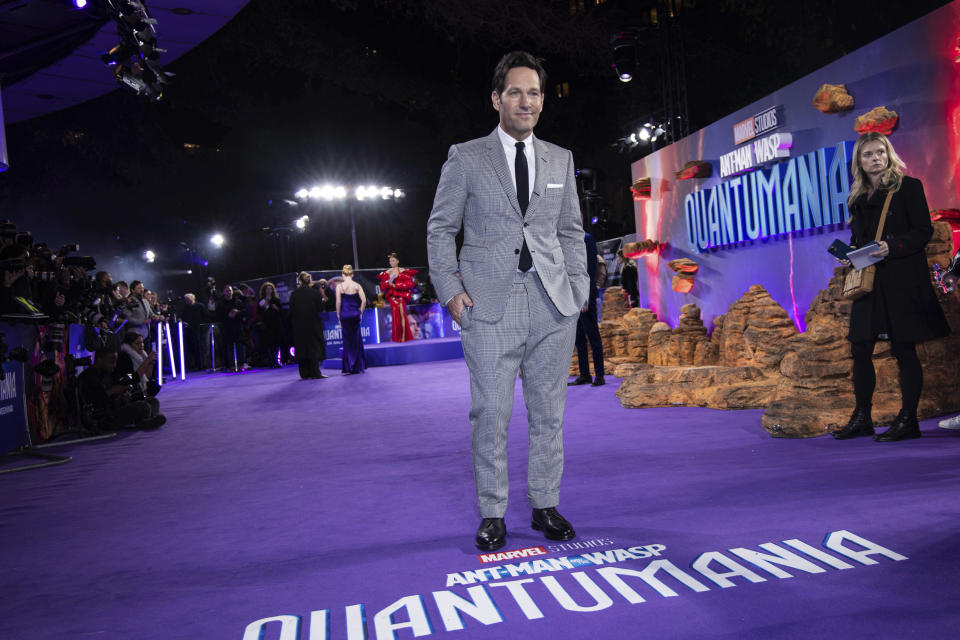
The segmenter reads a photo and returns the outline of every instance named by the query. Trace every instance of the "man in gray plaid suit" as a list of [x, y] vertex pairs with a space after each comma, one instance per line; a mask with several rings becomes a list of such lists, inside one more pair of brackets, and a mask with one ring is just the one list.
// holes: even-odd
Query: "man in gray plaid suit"
[[[532, 527], [554, 541], [574, 538], [573, 526], [556, 511], [563, 465], [562, 429], [567, 377], [579, 312], [586, 304], [589, 288], [582, 226], [571, 152], [532, 135], [544, 103], [545, 74], [539, 61], [526, 52], [511, 52], [503, 57], [494, 71], [492, 105], [499, 113], [500, 125], [486, 137], [451, 146], [442, 171], [427, 229], [430, 274], [439, 297], [462, 328], [462, 343], [471, 383], [470, 415], [474, 471], [481, 521], [475, 540], [477, 548], [490, 551], [505, 545], [508, 489], [507, 470], [507, 432], [517, 376], [520, 370], [529, 424], [528, 497], [533, 510]], [[458, 262], [455, 239], [462, 226], [464, 238]]]

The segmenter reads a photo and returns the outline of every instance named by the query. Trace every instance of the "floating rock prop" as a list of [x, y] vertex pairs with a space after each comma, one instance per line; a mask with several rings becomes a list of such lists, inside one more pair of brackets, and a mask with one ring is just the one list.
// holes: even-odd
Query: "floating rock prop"
[[652, 184], [651, 180], [648, 176], [647, 178], [640, 178], [633, 183], [631, 187], [631, 190], [634, 200], [650, 199], [652, 190]]
[[712, 167], [711, 163], [703, 161], [694, 160], [686, 163], [682, 169], [674, 174], [678, 181], [693, 179], [702, 179], [711, 177], [712, 173]]
[[878, 132], [886, 135], [890, 135], [896, 126], [898, 121], [899, 116], [896, 112], [889, 110], [884, 106], [879, 106], [866, 113], [856, 118], [854, 125], [854, 129], [861, 134], [869, 132]]
[[813, 98], [813, 106], [820, 111], [824, 113], [829, 114], [850, 110], [854, 107], [854, 99], [847, 91], [845, 85], [841, 84], [823, 84]]

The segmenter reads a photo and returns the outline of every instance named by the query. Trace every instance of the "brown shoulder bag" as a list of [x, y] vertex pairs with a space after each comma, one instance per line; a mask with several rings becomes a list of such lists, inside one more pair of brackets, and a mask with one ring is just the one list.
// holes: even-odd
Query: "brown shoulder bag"
[[[870, 265], [862, 269], [851, 269], [845, 277], [843, 287], [842, 296], [849, 300], [856, 300], [873, 291], [876, 265]], [[876, 234], [875, 242], [879, 243], [881, 239], [885, 221], [894, 190], [890, 188], [883, 206]]]

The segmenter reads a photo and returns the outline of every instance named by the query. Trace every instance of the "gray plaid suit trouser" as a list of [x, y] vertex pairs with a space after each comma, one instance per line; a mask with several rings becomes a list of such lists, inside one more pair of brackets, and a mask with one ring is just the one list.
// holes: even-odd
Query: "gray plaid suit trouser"
[[472, 319], [472, 309], [466, 308], [462, 317], [462, 344], [471, 382], [471, 405], [470, 414], [475, 481], [481, 518], [504, 517], [508, 501], [507, 429], [513, 407], [515, 384], [519, 368], [523, 373], [523, 392], [528, 414], [529, 457], [528, 462], [528, 497], [532, 508], [557, 507], [563, 466], [562, 428], [570, 359], [574, 345], [577, 317], [561, 315], [548, 296], [536, 272], [518, 273], [510, 290], [503, 293], [509, 297], [503, 318], [493, 323]]

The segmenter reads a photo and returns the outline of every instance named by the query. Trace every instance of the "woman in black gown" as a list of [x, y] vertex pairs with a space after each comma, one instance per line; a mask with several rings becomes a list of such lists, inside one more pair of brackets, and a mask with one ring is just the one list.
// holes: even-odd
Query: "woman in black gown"
[[347, 374], [362, 373], [366, 367], [364, 350], [361, 333], [361, 325], [362, 315], [366, 305], [366, 298], [362, 287], [353, 280], [353, 266], [348, 264], [343, 267], [342, 272], [343, 280], [336, 288], [336, 310], [341, 326], [343, 342], [342, 355], [342, 373]]
[[311, 275], [307, 272], [301, 272], [298, 277], [298, 288], [290, 295], [290, 307], [296, 360], [299, 366], [299, 371], [301, 379], [313, 379], [326, 378], [319, 368], [326, 356], [322, 322], [321, 317], [323, 298], [321, 292], [314, 288]]

